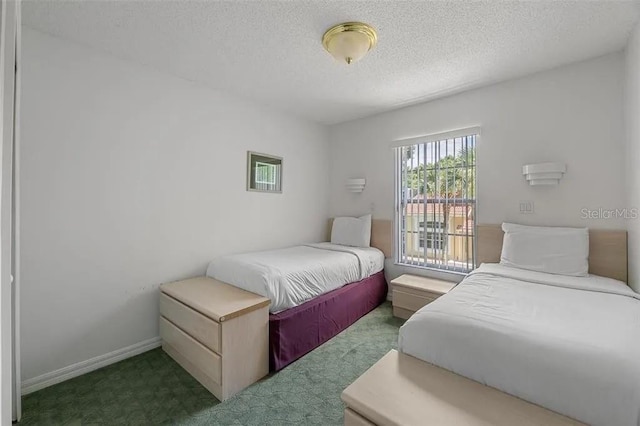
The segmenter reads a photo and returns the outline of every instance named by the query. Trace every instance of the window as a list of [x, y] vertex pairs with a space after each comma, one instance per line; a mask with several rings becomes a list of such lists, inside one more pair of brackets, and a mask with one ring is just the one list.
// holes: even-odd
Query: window
[[421, 230], [419, 234], [420, 235], [419, 246], [422, 249], [424, 249], [426, 243], [426, 247], [430, 249], [433, 248], [441, 250], [445, 247], [445, 233], [441, 232], [433, 232], [429, 234], [429, 238], [425, 239], [425, 232]]
[[397, 242], [396, 261], [402, 264], [460, 272], [468, 272], [474, 268], [475, 262], [476, 166], [476, 145], [479, 129], [467, 129], [462, 131], [401, 141], [396, 146], [396, 230]]

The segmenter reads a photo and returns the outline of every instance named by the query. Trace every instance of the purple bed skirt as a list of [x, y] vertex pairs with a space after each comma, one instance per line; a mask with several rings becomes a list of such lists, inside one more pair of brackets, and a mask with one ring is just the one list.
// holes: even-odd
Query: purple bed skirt
[[335, 336], [386, 300], [387, 288], [384, 271], [381, 271], [361, 281], [349, 284], [308, 301], [303, 304], [269, 316], [269, 354], [271, 371], [278, 371]]

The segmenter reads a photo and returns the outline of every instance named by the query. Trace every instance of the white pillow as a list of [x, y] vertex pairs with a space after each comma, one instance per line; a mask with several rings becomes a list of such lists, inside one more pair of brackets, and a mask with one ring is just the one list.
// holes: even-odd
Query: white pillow
[[336, 217], [333, 222], [331, 237], [331, 243], [350, 246], [363, 247], [370, 247], [371, 229], [371, 214], [357, 218], [353, 217]]
[[505, 233], [503, 241], [500, 263], [504, 265], [535, 271], [572, 276], [588, 276], [589, 237], [588, 228], [543, 227], [535, 226], [527, 226], [508, 223], [503, 223], [502, 228]]

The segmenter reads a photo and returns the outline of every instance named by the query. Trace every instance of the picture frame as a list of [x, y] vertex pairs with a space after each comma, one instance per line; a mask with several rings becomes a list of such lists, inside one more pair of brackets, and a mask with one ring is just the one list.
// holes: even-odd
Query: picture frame
[[247, 151], [247, 191], [256, 192], [282, 193], [282, 181], [283, 159], [282, 157], [251, 151]]

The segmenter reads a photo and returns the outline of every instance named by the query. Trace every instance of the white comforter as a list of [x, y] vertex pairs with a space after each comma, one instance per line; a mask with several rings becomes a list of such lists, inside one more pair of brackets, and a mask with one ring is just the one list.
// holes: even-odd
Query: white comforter
[[357, 282], [382, 270], [384, 266], [384, 254], [376, 248], [361, 248], [344, 246], [327, 243], [320, 243], [275, 250], [239, 254], [220, 257], [211, 262], [206, 272], [208, 276], [254, 293], [267, 297], [271, 300], [270, 311], [275, 313], [301, 304], [310, 299], [353, 282]]
[[483, 264], [449, 293], [416, 312], [400, 329], [399, 349], [403, 352], [568, 416], [592, 425], [621, 426], [640, 425], [640, 296], [621, 282], [596, 276], [580, 278], [546, 274], [493, 264]]

